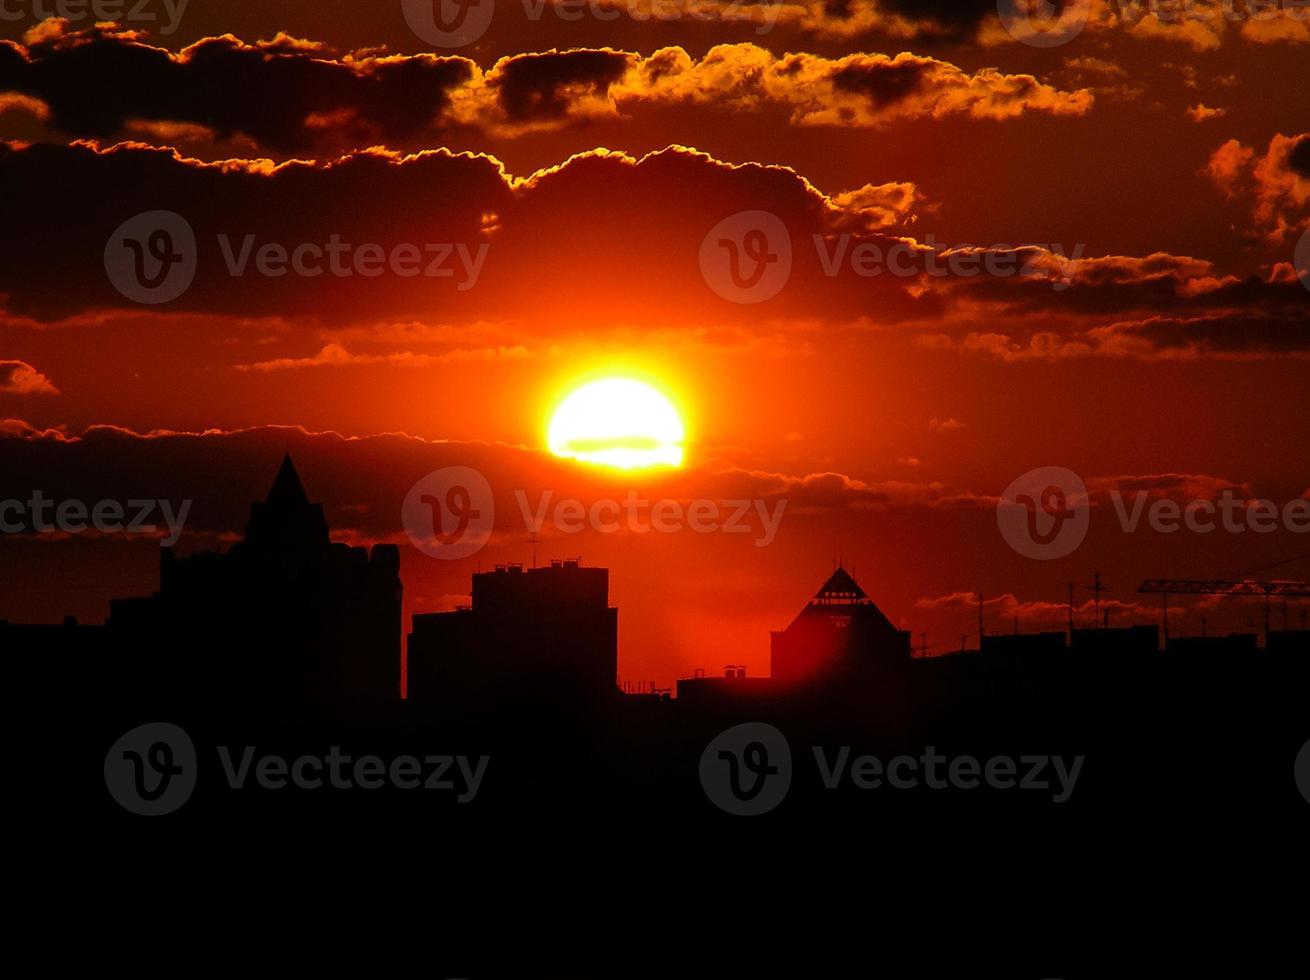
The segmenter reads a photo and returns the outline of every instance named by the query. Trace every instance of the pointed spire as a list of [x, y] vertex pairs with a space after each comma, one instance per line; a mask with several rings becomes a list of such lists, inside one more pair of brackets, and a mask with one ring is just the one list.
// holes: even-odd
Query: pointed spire
[[244, 544], [258, 548], [299, 549], [314, 551], [330, 545], [329, 530], [321, 505], [310, 501], [288, 451], [284, 456], [279, 470], [265, 501], [252, 505], [250, 520], [247, 525]]
[[288, 506], [300, 508], [309, 506], [309, 500], [289, 453], [286, 452], [274, 482], [266, 499], [267, 503], [284, 507]]

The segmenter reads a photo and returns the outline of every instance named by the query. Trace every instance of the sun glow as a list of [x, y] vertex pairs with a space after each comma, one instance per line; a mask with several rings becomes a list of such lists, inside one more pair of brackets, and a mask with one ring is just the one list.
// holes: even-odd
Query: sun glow
[[586, 384], [570, 393], [556, 409], [550, 423], [547, 438], [549, 450], [558, 456], [625, 469], [653, 466], [680, 466], [683, 459], [684, 426], [670, 400], [650, 385], [630, 379], [610, 378]]

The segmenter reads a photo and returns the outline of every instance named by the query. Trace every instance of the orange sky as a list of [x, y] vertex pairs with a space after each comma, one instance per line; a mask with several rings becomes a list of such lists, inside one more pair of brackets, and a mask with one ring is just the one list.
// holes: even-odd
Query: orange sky
[[[452, 606], [478, 566], [530, 556], [515, 491], [558, 498], [787, 501], [775, 538], [757, 548], [755, 533], [542, 531], [539, 554], [611, 566], [624, 679], [660, 682], [734, 661], [767, 671], [768, 630], [781, 628], [841, 555], [892, 620], [948, 650], [976, 626], [971, 594], [984, 592], [990, 629], [1059, 628], [1066, 585], [1104, 572], [1120, 622], [1154, 620], [1134, 588], [1146, 576], [1225, 576], [1309, 552], [1310, 534], [1283, 526], [1269, 533], [1123, 531], [1108, 493], [1147, 487], [1152, 500], [1214, 499], [1227, 488], [1282, 504], [1309, 494], [1310, 291], [1297, 275], [1309, 264], [1310, 108], [1305, 65], [1310, 26], [1290, 9], [1266, 20], [1121, 21], [1099, 0], [1085, 29], [1063, 45], [1032, 47], [1004, 32], [992, 3], [696, 4], [697, 18], [634, 20], [645, 4], [612, 3], [617, 19], [526, 18], [523, 4], [498, 4], [489, 31], [464, 48], [434, 49], [408, 27], [400, 1], [378, 7], [291, 0], [278, 4], [205, 3], [175, 25], [0, 22], [0, 229], [0, 498], [194, 498], [189, 548], [229, 541], [290, 443], [310, 493], [349, 540], [403, 542], [407, 613]], [[614, 474], [549, 459], [542, 446], [549, 410], [573, 384], [602, 373], [643, 376], [674, 396], [688, 429], [687, 467], [676, 473]], [[0, 619], [103, 618], [109, 597], [154, 588], [156, 542], [18, 533], [4, 541]], [[407, 546], [399, 502], [425, 473], [459, 464], [483, 471], [496, 493], [496, 535], [479, 554], [447, 563]], [[1093, 489], [1090, 534], [1071, 556], [1037, 562], [1008, 548], [997, 527], [996, 499], [1019, 474], [1048, 464], [1071, 468]], [[195, 241], [195, 276], [181, 295], [150, 305], [124, 294], [105, 266], [106, 243], [135, 215], [163, 210], [182, 215]], [[791, 248], [791, 272], [776, 295], [750, 305], [723, 298], [700, 256], [710, 229], [741, 212], [774, 215]], [[452, 247], [439, 275], [232, 274], [231, 252], [306, 245]], [[1245, 629], [1258, 611], [1235, 605], [1185, 612], [1187, 628]], [[909, 275], [865, 275], [848, 257], [859, 248], [912, 255]], [[963, 254], [1037, 275], [931, 273], [930, 259]]]

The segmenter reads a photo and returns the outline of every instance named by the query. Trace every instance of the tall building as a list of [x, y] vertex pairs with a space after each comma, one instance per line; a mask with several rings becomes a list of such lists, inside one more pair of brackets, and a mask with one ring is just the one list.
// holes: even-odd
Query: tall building
[[409, 699], [416, 703], [457, 707], [520, 700], [544, 703], [554, 700], [561, 707], [612, 702], [617, 692], [617, 611], [608, 601], [608, 569], [583, 567], [578, 559], [552, 561], [547, 567], [525, 569], [519, 564], [499, 565], [493, 571], [473, 574], [471, 606], [450, 612], [414, 615], [407, 651]]
[[149, 598], [112, 600], [108, 627], [114, 646], [128, 655], [135, 649], [150, 657], [150, 681], [161, 690], [229, 704], [256, 703], [265, 715], [321, 707], [364, 709], [399, 699], [402, 585], [399, 576], [399, 549], [393, 545], [375, 545], [371, 551], [331, 541], [322, 505], [310, 501], [289, 455], [285, 457], [265, 501], [253, 505], [243, 539], [225, 553], [205, 552], [178, 558], [170, 548], [162, 549], [160, 590]]
[[774, 681], [785, 685], [834, 683], [871, 680], [897, 671], [911, 661], [911, 632], [897, 629], [844, 568], [839, 566], [812, 599], [785, 630], [771, 632], [771, 676]]

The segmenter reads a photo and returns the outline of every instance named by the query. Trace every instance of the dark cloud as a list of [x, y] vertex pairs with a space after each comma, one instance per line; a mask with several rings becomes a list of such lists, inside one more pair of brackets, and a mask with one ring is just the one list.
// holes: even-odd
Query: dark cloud
[[1005, 267], [1028, 272], [995, 277], [976, 273], [968, 278], [947, 277], [936, 281], [947, 291], [968, 294], [972, 299], [993, 302], [1014, 315], [1058, 313], [1075, 317], [1122, 316], [1129, 313], [1174, 312], [1198, 316], [1207, 311], [1296, 314], [1304, 309], [1305, 291], [1295, 279], [1220, 276], [1208, 260], [1160, 253], [1144, 256], [1074, 256], [1074, 247], [1066, 247], [1061, 255], [1037, 246], [1021, 248], [994, 247], [981, 252], [1006, 259]]
[[[542, 451], [491, 443], [434, 441], [397, 434], [351, 437], [292, 426], [265, 426], [198, 433], [157, 429], [145, 435], [120, 426], [98, 425], [77, 433], [37, 429], [20, 420], [0, 420], [0, 499], [27, 499], [36, 487], [49, 499], [146, 499], [193, 500], [188, 530], [210, 536], [238, 534], [246, 523], [250, 502], [264, 497], [284, 453], [290, 452], [313, 499], [325, 502], [329, 522], [339, 531], [378, 540], [406, 541], [400, 507], [413, 484], [434, 470], [449, 466], [470, 466], [485, 475], [492, 490], [496, 512], [508, 518], [499, 526], [512, 528], [522, 510], [515, 491], [524, 489], [533, 497], [543, 490], [588, 501], [615, 495], [614, 475], [580, 466]], [[658, 493], [673, 500], [758, 498], [772, 501], [786, 497], [801, 512], [842, 512], [852, 508], [990, 508], [996, 500], [935, 483], [865, 482], [835, 471], [797, 476], [735, 468], [711, 469], [687, 467], [658, 476]], [[643, 485], [653, 477], [637, 475]]]
[[1033, 112], [1081, 116], [1094, 101], [1088, 91], [1061, 91], [1030, 76], [987, 69], [972, 74], [947, 61], [910, 55], [856, 55], [836, 60], [803, 52], [779, 57], [754, 44], [720, 45], [696, 61], [681, 47], [662, 48], [648, 57], [607, 48], [523, 53], [501, 59], [485, 75], [475, 62], [459, 57], [336, 52], [319, 43], [281, 35], [251, 44], [229, 35], [202, 39], [176, 53], [145, 43], [136, 34], [104, 26], [75, 31], [55, 24], [21, 44], [0, 41], [0, 94], [18, 100], [53, 133], [103, 140], [141, 138], [206, 158], [240, 154], [329, 157], [371, 146], [421, 150], [475, 133], [512, 138], [525, 130], [563, 127], [596, 117], [619, 119], [632, 109], [697, 103], [728, 113], [774, 105], [790, 108], [792, 125], [880, 126], [899, 119], [964, 115], [979, 119], [1003, 119]]
[[1310, 310], [1290, 308], [1281, 315], [1238, 312], [1189, 318], [1162, 316], [1136, 322], [1116, 324], [1097, 332], [1098, 338], [1106, 347], [1144, 345], [1158, 353], [1185, 353], [1193, 355], [1310, 355]]
[[[289, 249], [306, 242], [324, 250], [335, 240], [356, 250], [366, 245], [380, 246], [388, 255], [396, 246], [463, 243], [472, 250], [486, 243], [488, 217], [507, 208], [512, 194], [498, 162], [488, 157], [435, 151], [409, 157], [364, 152], [326, 167], [292, 162], [272, 169], [266, 162], [230, 161], [218, 166], [185, 160], [169, 151], [128, 144], [103, 152], [87, 145], [13, 148], [0, 143], [0, 173], [6, 187], [28, 190], [7, 200], [2, 214], [6, 232], [0, 239], [0, 293], [7, 294], [9, 311], [53, 318], [96, 309], [134, 307], [112, 284], [104, 265], [105, 249], [117, 227], [137, 214], [162, 210], [180, 214], [194, 231], [198, 267], [190, 288], [167, 308], [174, 311], [230, 312], [240, 315], [287, 313], [359, 315], [371, 307], [377, 311], [448, 306], [460, 298], [456, 277], [340, 276], [259, 275], [255, 266], [256, 251], [269, 244]], [[238, 261], [246, 250], [245, 274], [231, 276], [228, 261]], [[422, 269], [439, 256], [424, 253], [417, 262]], [[458, 256], [448, 255], [442, 266], [453, 269]], [[47, 196], [41, 188], [59, 188]]]
[[859, 93], [869, 98], [875, 107], [884, 107], [904, 101], [919, 91], [926, 81], [928, 74], [925, 64], [919, 61], [880, 61], [857, 63], [843, 66], [833, 74], [834, 85], [840, 90]]
[[497, 90], [502, 107], [513, 122], [521, 122], [539, 118], [556, 119], [564, 117], [579, 90], [603, 98], [611, 85], [621, 79], [635, 59], [631, 55], [613, 51], [569, 51], [522, 55], [506, 60], [497, 66], [493, 87]]
[[1302, 178], [1310, 179], [1310, 135], [1302, 135], [1289, 151], [1288, 158], [1289, 167]]
[[1195, 316], [1156, 315], [1134, 320], [1124, 320], [1063, 334], [1039, 329], [1025, 337], [1009, 333], [973, 331], [958, 339], [940, 333], [919, 337], [925, 348], [992, 357], [1007, 362], [1036, 361], [1054, 362], [1089, 357], [1107, 357], [1164, 360], [1207, 358], [1249, 359], [1310, 356], [1310, 313], [1291, 304], [1268, 312], [1224, 311]]
[[229, 35], [205, 39], [175, 54], [107, 27], [69, 33], [49, 32], [23, 46], [0, 41], [0, 91], [9, 90], [42, 100], [50, 109], [50, 124], [59, 131], [81, 137], [112, 137], [125, 131], [132, 120], [183, 122], [205, 127], [222, 139], [241, 135], [278, 152], [301, 152], [322, 144], [326, 133], [341, 129], [360, 146], [373, 142], [399, 143], [433, 128], [450, 103], [450, 92], [473, 77], [474, 65], [463, 58], [418, 55], [404, 58], [368, 57], [341, 59], [318, 45], [281, 36], [272, 41], [248, 44]]
[[[160, 311], [315, 317], [338, 322], [402, 315], [461, 319], [518, 316], [542, 323], [552, 319], [661, 324], [754, 320], [761, 310], [725, 302], [707, 286], [699, 264], [701, 245], [714, 224], [740, 211], [763, 209], [777, 215], [789, 230], [797, 257], [791, 283], [766, 309], [776, 316], [856, 316], [875, 306], [889, 315], [934, 306], [909, 294], [910, 282], [881, 277], [842, 291], [825, 275], [810, 237], [838, 221], [864, 220], [868, 194], [829, 199], [788, 167], [724, 164], [698, 152], [674, 147], [639, 160], [619, 153], [594, 151], [516, 183], [491, 157], [435, 151], [406, 157], [376, 151], [356, 154], [330, 164], [246, 162], [200, 163], [163, 150], [128, 144], [105, 150], [90, 145], [11, 147], [0, 144], [0, 179], [9, 187], [59, 187], [58, 195], [26, 194], [13, 197], [2, 212], [10, 233], [0, 238], [0, 286], [10, 313], [50, 320], [101, 309], [141, 309], [115, 289], [104, 267], [105, 247], [121, 224], [141, 213], [165, 210], [184, 216], [196, 239], [197, 271], [190, 287]], [[389, 255], [402, 246], [462, 245], [469, 253], [487, 247], [478, 279], [465, 290], [457, 253], [445, 257], [451, 276], [402, 278], [388, 270], [376, 278], [255, 274], [253, 263], [235, 279], [228, 265], [249, 240], [251, 253], [269, 243], [291, 250], [300, 243], [327, 244], [333, 237], [354, 247], [376, 245]]]
[[[928, 27], [938, 27], [954, 36], [964, 37], [975, 33], [985, 17], [996, 14], [997, 4], [992, 0], [879, 0], [878, 7], [885, 12], [895, 14]], [[1054, 0], [1054, 5], [1062, 9], [1070, 0]]]
[[[11, 197], [2, 213], [11, 231], [0, 239], [0, 285], [9, 313], [51, 320], [108, 309], [142, 309], [116, 290], [103, 264], [112, 233], [135, 215], [166, 209], [184, 217], [196, 238], [196, 275], [189, 289], [155, 311], [289, 317], [336, 326], [401, 317], [452, 323], [519, 319], [544, 331], [569, 323], [569, 329], [757, 324], [762, 321], [823, 323], [937, 321], [947, 329], [968, 328], [978, 316], [1059, 317], [1061, 328], [1077, 336], [1117, 322], [1167, 315], [1190, 319], [1244, 314], [1284, 321], [1304, 307], [1304, 288], [1293, 278], [1223, 277], [1204, 259], [1158, 253], [1141, 257], [1065, 255], [1038, 246], [971, 249], [970, 272], [953, 273], [942, 252], [882, 231], [916, 200], [913, 187], [886, 186], [826, 195], [789, 167], [729, 164], [678, 146], [638, 159], [617, 152], [594, 151], [524, 178], [513, 178], [490, 156], [435, 151], [409, 156], [372, 150], [329, 163], [238, 161], [206, 164], [140, 145], [78, 146], [0, 147], [0, 181], [32, 192]], [[790, 244], [792, 273], [779, 293], [756, 306], [732, 303], [713, 290], [701, 264], [702, 246], [717, 223], [739, 213], [762, 211], [775, 216]], [[259, 275], [253, 257], [268, 245], [285, 250], [333, 241], [390, 255], [410, 249], [445, 248], [440, 277], [404, 276], [385, 266], [378, 275]], [[870, 250], [882, 261], [871, 275], [857, 267]], [[247, 272], [235, 277], [228, 266], [245, 250]], [[468, 258], [479, 260], [477, 278], [468, 277]]]

